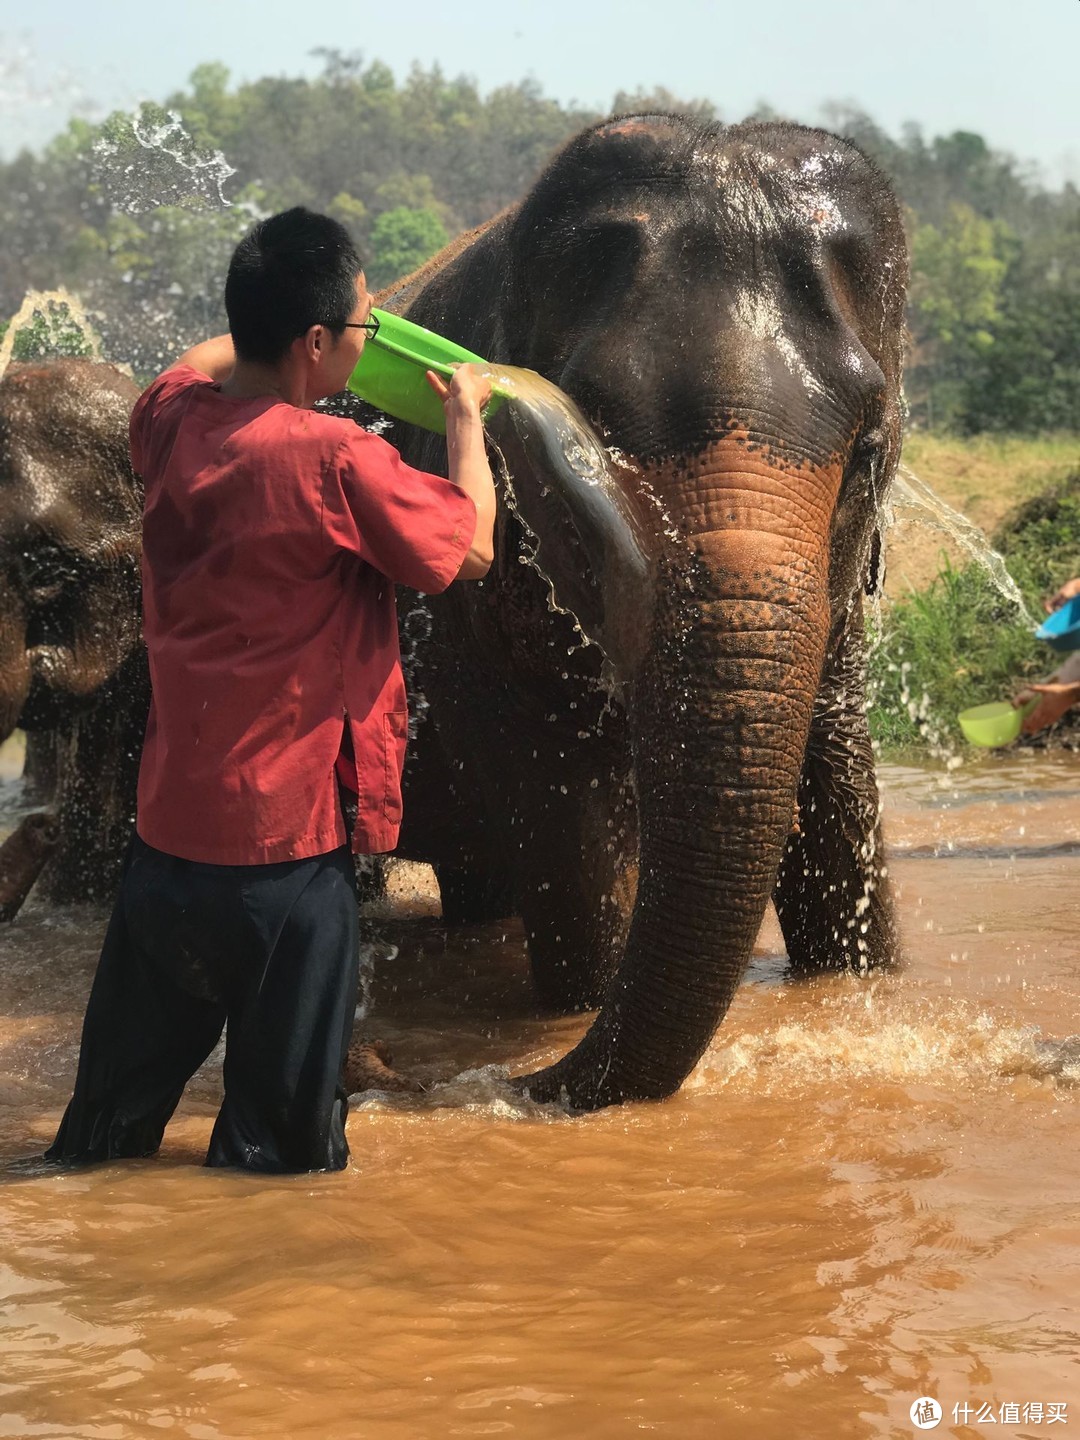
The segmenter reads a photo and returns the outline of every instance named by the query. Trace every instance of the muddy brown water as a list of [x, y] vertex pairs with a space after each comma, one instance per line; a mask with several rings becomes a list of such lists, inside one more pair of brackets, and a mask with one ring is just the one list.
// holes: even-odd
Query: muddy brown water
[[[1073, 756], [989, 758], [949, 776], [886, 766], [887, 819], [910, 963], [897, 977], [792, 983], [771, 920], [723, 1029], [683, 1091], [672, 1101], [575, 1118], [517, 1101], [497, 1076], [552, 1057], [576, 1040], [584, 1021], [542, 1018], [533, 1007], [517, 923], [444, 935], [423, 876], [403, 879], [374, 968], [368, 1031], [389, 1040], [401, 1067], [455, 1080], [420, 1098], [366, 1099], [349, 1118], [352, 1165], [341, 1175], [262, 1180], [199, 1169], [221, 1085], [214, 1058], [194, 1080], [157, 1159], [74, 1174], [0, 1178], [0, 1436], [137, 1440], [163, 1433], [203, 1440], [249, 1437], [623, 1437], [645, 1432], [682, 1437], [879, 1437], [917, 1434], [908, 1413], [917, 1396], [937, 1396], [946, 1412], [939, 1434], [1035, 1436], [1080, 1430], [1077, 1311], [1080, 1204], [1080, 1032], [1080, 762]], [[72, 1079], [78, 1028], [105, 917], [96, 910], [42, 911], [31, 906], [0, 934], [0, 1163], [41, 1150], [52, 1134]], [[19, 784], [9, 777], [0, 794], [7, 824], [19, 810]]]

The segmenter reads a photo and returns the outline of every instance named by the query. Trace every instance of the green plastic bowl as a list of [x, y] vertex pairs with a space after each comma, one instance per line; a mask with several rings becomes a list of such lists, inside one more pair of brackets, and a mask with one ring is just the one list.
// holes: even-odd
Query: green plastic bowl
[[[455, 343], [395, 314], [376, 309], [371, 313], [379, 322], [378, 335], [366, 341], [358, 363], [347, 383], [348, 389], [387, 414], [441, 434], [445, 434], [445, 418], [442, 405], [426, 379], [425, 371], [431, 370], [448, 380], [456, 363], [488, 364], [483, 358]], [[504, 397], [495, 393], [484, 412], [485, 420], [492, 415]]]
[[987, 748], [996, 748], [1010, 744], [1020, 736], [1023, 717], [1030, 707], [1017, 708], [1007, 701], [999, 701], [972, 707], [959, 714], [958, 719], [962, 732], [971, 743]]

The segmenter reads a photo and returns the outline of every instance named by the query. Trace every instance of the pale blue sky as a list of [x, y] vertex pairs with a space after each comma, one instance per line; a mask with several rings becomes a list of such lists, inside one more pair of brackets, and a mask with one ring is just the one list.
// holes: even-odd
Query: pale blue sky
[[554, 98], [606, 109], [617, 90], [664, 85], [682, 96], [707, 96], [728, 120], [739, 119], [763, 99], [802, 120], [817, 120], [822, 101], [854, 101], [894, 134], [906, 120], [918, 121], [929, 134], [965, 128], [982, 132], [992, 144], [1039, 164], [1047, 183], [1080, 182], [1080, 108], [1077, 79], [1080, 57], [1079, 0], [830, 0], [650, 0], [498, 0], [415, 0], [378, 6], [359, 0], [305, 5], [298, 0], [91, 0], [0, 0], [0, 153], [8, 157], [21, 145], [37, 146], [62, 127], [75, 108], [91, 114], [179, 89], [196, 63], [220, 59], [241, 80], [268, 74], [314, 73], [321, 67], [309, 51], [324, 45], [384, 60], [401, 76], [414, 60], [473, 76], [484, 90], [531, 76]]

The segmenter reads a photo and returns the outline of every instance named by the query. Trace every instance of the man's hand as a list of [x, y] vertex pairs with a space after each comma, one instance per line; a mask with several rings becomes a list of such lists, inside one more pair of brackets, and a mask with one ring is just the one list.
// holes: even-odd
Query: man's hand
[[1074, 578], [1064, 583], [1055, 595], [1045, 602], [1046, 613], [1052, 613], [1070, 600], [1080, 594], [1080, 578]]
[[1017, 709], [1038, 698], [1039, 702], [1023, 720], [1022, 727], [1023, 734], [1032, 735], [1055, 723], [1074, 705], [1080, 703], [1080, 683], [1051, 682], [1029, 685], [1015, 696], [1012, 703]]
[[451, 405], [458, 405], [469, 410], [481, 411], [491, 397], [491, 383], [474, 364], [464, 364], [456, 367], [449, 387], [435, 371], [426, 371], [426, 378], [445, 408]]
[[496, 509], [496, 497], [486, 449], [481, 410], [491, 396], [490, 382], [475, 365], [467, 364], [456, 367], [449, 386], [433, 371], [426, 372], [427, 381], [443, 403], [446, 426], [448, 469], [450, 480], [461, 487], [474, 503], [477, 515], [475, 530], [469, 550], [462, 563], [459, 579], [480, 579], [486, 574], [494, 559], [493, 538]]

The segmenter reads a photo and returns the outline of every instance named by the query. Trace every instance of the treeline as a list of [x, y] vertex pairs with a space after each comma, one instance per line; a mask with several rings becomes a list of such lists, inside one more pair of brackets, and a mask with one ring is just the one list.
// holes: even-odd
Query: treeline
[[[27, 289], [66, 286], [93, 311], [108, 354], [149, 375], [193, 339], [222, 327], [220, 290], [230, 249], [254, 218], [299, 202], [334, 214], [350, 227], [368, 260], [369, 279], [376, 288], [415, 267], [460, 230], [480, 223], [520, 196], [555, 147], [598, 115], [564, 107], [527, 81], [482, 96], [473, 82], [417, 67], [401, 82], [382, 64], [327, 50], [317, 78], [268, 78], [233, 87], [224, 66], [209, 63], [195, 70], [186, 89], [131, 116], [116, 114], [97, 127], [78, 120], [40, 154], [24, 153], [0, 168], [0, 314], [12, 315]], [[831, 107], [824, 122], [868, 151], [892, 177], [906, 210], [913, 260], [907, 388], [913, 423], [955, 430], [1080, 428], [1080, 196], [1074, 187], [1050, 193], [1012, 157], [993, 151], [979, 135], [963, 132], [928, 140], [916, 126], [893, 139], [860, 111]], [[612, 110], [678, 109], [713, 118], [712, 105], [659, 92], [617, 94]], [[17, 353], [71, 344], [43, 317], [17, 338]]]
[[861, 146], [889, 173], [905, 208], [912, 267], [908, 312], [909, 340], [905, 386], [913, 422], [966, 433], [999, 430], [1026, 432], [1080, 428], [1080, 193], [1072, 184], [1050, 193], [1011, 156], [991, 150], [981, 136], [965, 131], [927, 141], [917, 127], [907, 127], [900, 141], [893, 140], [864, 115], [848, 110], [833, 110], [831, 126]]

